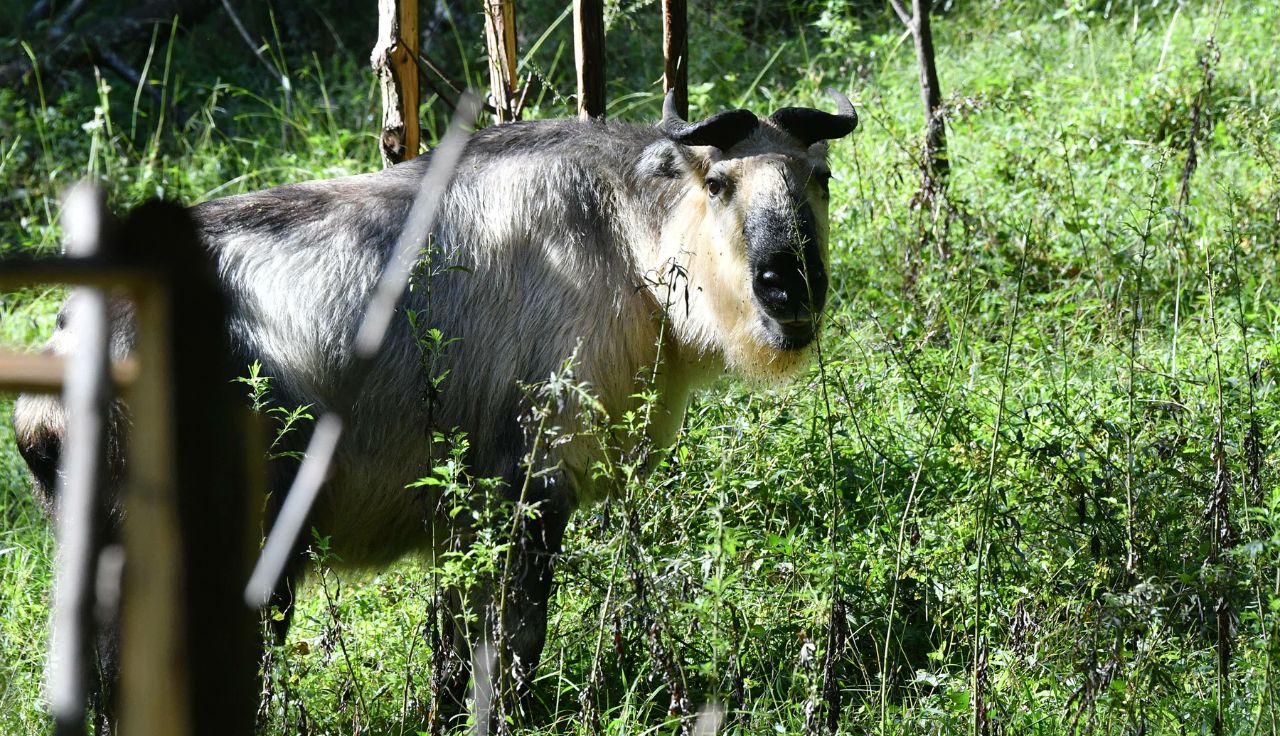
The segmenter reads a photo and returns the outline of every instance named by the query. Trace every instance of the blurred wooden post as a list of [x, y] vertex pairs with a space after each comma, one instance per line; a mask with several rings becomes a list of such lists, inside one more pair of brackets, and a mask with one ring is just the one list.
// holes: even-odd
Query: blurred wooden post
[[126, 396], [133, 418], [128, 461], [130, 476], [123, 500], [127, 510], [123, 533], [125, 557], [121, 597], [121, 632], [120, 733], [124, 736], [191, 735], [189, 663], [180, 644], [186, 630], [182, 595], [181, 556], [174, 482], [173, 441], [173, 412], [171, 404], [171, 358], [166, 338], [171, 329], [166, 285], [156, 283], [135, 293], [139, 379]]
[[129, 445], [130, 483], [125, 501], [125, 548], [122, 649], [121, 736], [215, 736], [254, 732], [258, 696], [257, 613], [244, 604], [240, 593], [247, 579], [253, 545], [243, 432], [238, 413], [244, 399], [231, 381], [224, 305], [214, 269], [184, 208], [154, 201], [137, 209], [121, 228], [120, 244], [154, 273], [153, 284], [136, 295], [139, 377], [128, 397], [134, 417]]
[[[76, 307], [70, 316], [70, 329], [77, 337], [75, 352], [66, 363], [63, 402], [67, 419], [57, 500], [58, 564], [49, 663], [49, 699], [57, 736], [84, 734], [95, 637], [95, 586], [104, 520], [101, 489], [106, 476], [108, 415], [111, 397], [110, 362], [110, 327], [106, 293], [101, 288], [81, 287], [74, 292]], [[80, 183], [68, 195], [61, 218], [69, 257], [92, 257], [108, 250], [107, 217], [102, 190]]]
[[688, 45], [687, 0], [662, 0], [663, 24], [664, 94], [674, 89], [676, 108], [681, 118], [688, 119], [689, 112], [688, 91]]
[[497, 123], [512, 122], [520, 117], [520, 97], [516, 81], [516, 57], [517, 53], [514, 0], [484, 0], [485, 16], [485, 35], [488, 54], [493, 107]]
[[371, 64], [380, 81], [382, 92], [383, 118], [379, 145], [385, 167], [416, 157], [420, 150], [419, 95], [419, 75], [417, 62], [419, 46], [418, 0], [379, 0], [379, 26], [377, 42], [372, 53]]
[[574, 0], [574, 32], [578, 93], [578, 116], [583, 119], [604, 119], [605, 112], [604, 0]]

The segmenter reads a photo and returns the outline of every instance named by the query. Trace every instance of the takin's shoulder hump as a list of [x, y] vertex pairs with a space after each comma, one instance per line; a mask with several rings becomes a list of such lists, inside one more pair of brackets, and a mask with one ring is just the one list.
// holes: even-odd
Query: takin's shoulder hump
[[206, 238], [216, 240], [250, 233], [263, 236], [283, 235], [307, 224], [327, 220], [337, 214], [359, 220], [362, 213], [385, 219], [404, 218], [417, 192], [417, 185], [425, 171], [428, 158], [424, 157], [377, 172], [288, 184], [263, 190], [206, 201], [190, 208], [191, 215]]

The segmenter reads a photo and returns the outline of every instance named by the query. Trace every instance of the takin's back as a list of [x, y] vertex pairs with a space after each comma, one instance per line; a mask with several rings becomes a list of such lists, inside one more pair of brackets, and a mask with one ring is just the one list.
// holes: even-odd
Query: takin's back
[[[436, 500], [404, 486], [430, 472], [429, 437], [459, 430], [474, 438], [470, 472], [476, 476], [513, 477], [526, 450], [519, 417], [527, 408], [526, 389], [575, 359], [577, 379], [589, 384], [613, 413], [628, 405], [636, 377], [657, 355], [656, 307], [637, 269], [633, 241], [656, 239], [653, 204], [637, 203], [636, 161], [646, 145], [659, 137], [655, 129], [564, 120], [499, 126], [476, 133], [462, 158], [405, 307], [416, 319], [397, 318], [358, 399], [332, 478], [316, 510], [316, 527], [341, 532], [333, 542], [347, 561], [380, 563], [433, 541], [422, 535]], [[429, 162], [427, 156], [375, 173], [288, 185], [207, 202], [191, 209], [231, 297], [231, 335], [241, 373], [255, 359], [272, 379], [272, 400], [285, 408], [310, 405], [313, 416], [335, 403], [366, 299], [396, 241]], [[572, 443], [559, 449], [580, 486], [588, 483], [589, 451]], [[445, 376], [438, 393], [428, 390], [428, 375]], [[444, 336], [433, 357], [428, 327]]]

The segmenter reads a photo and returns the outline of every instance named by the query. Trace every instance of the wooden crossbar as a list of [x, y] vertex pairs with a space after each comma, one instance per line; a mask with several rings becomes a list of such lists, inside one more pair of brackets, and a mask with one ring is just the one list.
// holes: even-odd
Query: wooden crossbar
[[[0, 392], [59, 393], [63, 390], [66, 362], [62, 357], [41, 353], [24, 353], [0, 348]], [[139, 368], [136, 360], [130, 358], [120, 361], [113, 361], [111, 368], [113, 382], [119, 388], [128, 387], [136, 380]]]

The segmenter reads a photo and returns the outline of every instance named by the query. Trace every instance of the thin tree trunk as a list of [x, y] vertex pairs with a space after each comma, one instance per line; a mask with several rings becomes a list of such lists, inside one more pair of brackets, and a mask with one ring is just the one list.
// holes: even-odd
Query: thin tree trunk
[[484, 0], [485, 14], [485, 33], [488, 52], [492, 101], [497, 123], [511, 122], [519, 118], [521, 101], [516, 82], [516, 54], [517, 50], [514, 0]]
[[930, 20], [932, 0], [912, 0], [912, 13], [908, 14], [900, 0], [890, 0], [891, 6], [912, 35], [918, 64], [922, 97], [926, 118], [926, 127], [923, 169], [923, 196], [931, 202], [935, 195], [945, 190], [949, 172], [945, 123], [942, 107], [942, 94], [937, 72]]
[[674, 90], [676, 108], [681, 117], [687, 119], [689, 114], [688, 97], [688, 41], [687, 0], [662, 0], [663, 24], [664, 93]]
[[574, 0], [574, 32], [578, 90], [578, 116], [584, 119], [604, 119], [605, 112], [604, 0]]
[[380, 81], [382, 92], [383, 114], [380, 149], [385, 167], [416, 157], [420, 149], [418, 54], [418, 0], [379, 0], [379, 24], [378, 39], [371, 56], [371, 64]]
[[941, 91], [936, 68], [935, 55], [930, 23], [931, 0], [914, 0], [913, 5], [915, 21], [912, 31], [920, 73], [922, 99], [927, 117], [925, 158], [928, 164], [929, 191], [935, 193], [945, 189], [949, 172], [945, 123], [942, 112]]

